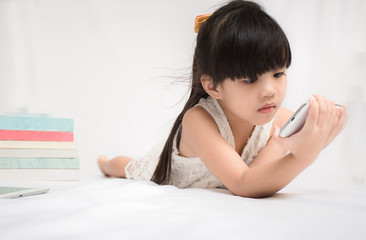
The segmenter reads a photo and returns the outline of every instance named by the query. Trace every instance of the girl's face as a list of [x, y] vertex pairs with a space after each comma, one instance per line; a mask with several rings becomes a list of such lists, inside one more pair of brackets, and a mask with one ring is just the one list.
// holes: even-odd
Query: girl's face
[[229, 122], [244, 121], [254, 125], [261, 125], [271, 121], [284, 100], [287, 83], [286, 68], [282, 68], [273, 71], [269, 71], [259, 76], [257, 81], [253, 82], [249, 79], [240, 79], [233, 81], [229, 79], [224, 80], [216, 89], [220, 92], [220, 96], [218, 100], [220, 105], [227, 116]]

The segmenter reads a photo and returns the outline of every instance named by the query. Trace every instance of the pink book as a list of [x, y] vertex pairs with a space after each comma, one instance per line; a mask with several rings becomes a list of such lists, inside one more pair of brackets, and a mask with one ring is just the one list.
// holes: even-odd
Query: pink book
[[68, 132], [46, 131], [39, 131], [17, 130], [0, 130], [0, 140], [4, 140], [23, 141], [57, 141], [72, 142], [73, 140], [73, 132]]

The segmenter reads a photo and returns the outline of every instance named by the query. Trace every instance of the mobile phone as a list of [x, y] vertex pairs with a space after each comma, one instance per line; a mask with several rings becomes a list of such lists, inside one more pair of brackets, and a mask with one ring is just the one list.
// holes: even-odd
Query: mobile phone
[[289, 119], [284, 125], [281, 129], [279, 135], [281, 137], [287, 137], [292, 135], [300, 131], [304, 125], [309, 111], [309, 102], [307, 101], [298, 108], [298, 109]]
[[2, 187], [1, 185], [0, 190], [0, 198], [16, 198], [21, 197], [34, 195], [39, 194], [46, 193], [50, 190], [47, 188], [32, 188], [14, 187]]
[[[299, 107], [297, 111], [293, 114], [280, 130], [279, 136], [282, 137], [287, 137], [292, 135], [300, 131], [304, 125], [309, 111], [309, 102], [307, 101]], [[335, 103], [335, 107], [341, 107], [341, 105]]]

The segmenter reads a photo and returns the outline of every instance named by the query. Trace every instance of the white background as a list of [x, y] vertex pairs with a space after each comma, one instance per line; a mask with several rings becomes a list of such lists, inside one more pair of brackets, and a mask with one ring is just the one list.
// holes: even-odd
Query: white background
[[[82, 175], [99, 174], [95, 160], [100, 153], [111, 157], [122, 154], [134, 157], [140, 156], [155, 144], [165, 139], [176, 116], [182, 108], [189, 83], [189, 77], [196, 36], [193, 31], [195, 15], [212, 12], [225, 1], [201, 0], [173, 1], [165, 0], [149, 1], [93, 0], [0, 0], [0, 112], [23, 111], [33, 113], [45, 113], [75, 119], [75, 137], [80, 155]], [[312, 0], [262, 0], [262, 4], [267, 12], [277, 20], [287, 35], [292, 49], [293, 61], [288, 73], [288, 91], [284, 106], [293, 111], [312, 94], [321, 94], [349, 107], [351, 114], [348, 126], [338, 139], [325, 150], [314, 164], [299, 177], [297, 181], [343, 184], [364, 184], [366, 176], [365, 153], [366, 142], [365, 137], [366, 108], [364, 96], [366, 87], [364, 72], [366, 65], [366, 0], [330, 0], [326, 1]]]

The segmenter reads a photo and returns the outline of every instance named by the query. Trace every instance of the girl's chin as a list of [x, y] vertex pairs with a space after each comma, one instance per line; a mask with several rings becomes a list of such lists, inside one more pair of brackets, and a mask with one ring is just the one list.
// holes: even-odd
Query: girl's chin
[[268, 115], [261, 118], [257, 120], [254, 124], [255, 125], [263, 125], [268, 123], [272, 121], [275, 115], [275, 113], [271, 114], [268, 114]]

